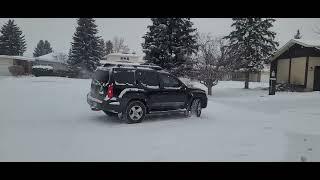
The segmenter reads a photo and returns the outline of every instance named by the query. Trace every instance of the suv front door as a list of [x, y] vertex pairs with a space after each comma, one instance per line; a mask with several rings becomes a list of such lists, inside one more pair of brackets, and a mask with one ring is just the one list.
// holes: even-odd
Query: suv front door
[[186, 103], [187, 97], [186, 89], [182, 83], [181, 81], [180, 81], [175, 77], [169, 74], [165, 73], [159, 73], [160, 85], [161, 91], [161, 95], [163, 102], [163, 104], [166, 108], [171, 110], [184, 108]]
[[157, 72], [149, 70], [137, 70], [136, 73], [136, 78], [138, 87], [145, 90], [145, 94], [148, 100], [147, 101], [147, 105], [151, 111], [154, 110], [162, 110], [162, 102], [161, 95], [160, 84], [158, 74]]

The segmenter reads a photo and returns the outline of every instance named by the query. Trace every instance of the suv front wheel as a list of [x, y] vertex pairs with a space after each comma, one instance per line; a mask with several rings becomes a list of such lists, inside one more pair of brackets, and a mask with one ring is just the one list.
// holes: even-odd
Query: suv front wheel
[[145, 117], [146, 112], [146, 108], [144, 104], [140, 101], [133, 101], [129, 103], [126, 109], [124, 114], [123, 115], [124, 120], [129, 124], [134, 123], [140, 123]]
[[193, 101], [191, 105], [191, 113], [196, 115], [198, 117], [202, 116], [201, 115], [202, 108], [201, 105], [201, 101], [200, 99], [197, 99], [193, 100]]

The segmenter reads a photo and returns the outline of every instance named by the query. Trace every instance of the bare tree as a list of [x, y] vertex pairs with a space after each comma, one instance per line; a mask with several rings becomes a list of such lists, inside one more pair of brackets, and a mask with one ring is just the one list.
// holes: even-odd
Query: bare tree
[[59, 61], [57, 62], [61, 62], [67, 64], [68, 56], [67, 54], [62, 53], [58, 52], [60, 53], [55, 53], [54, 52], [53, 57]]
[[212, 95], [212, 87], [215, 86], [225, 73], [230, 71], [232, 63], [231, 59], [227, 51], [227, 48], [225, 48], [226, 40], [219, 38], [215, 38], [208, 34], [201, 34], [198, 38], [199, 50], [196, 56], [196, 61], [194, 66], [195, 72], [195, 78], [197, 79], [208, 88], [208, 95]]
[[113, 41], [112, 45], [113, 43], [113, 52], [117, 53], [121, 52], [124, 53], [128, 53], [130, 50], [127, 45], [124, 44], [124, 38], [114, 37]]
[[302, 37], [302, 36], [299, 29], [298, 29], [295, 35], [294, 34], [294, 39], [301, 39]]

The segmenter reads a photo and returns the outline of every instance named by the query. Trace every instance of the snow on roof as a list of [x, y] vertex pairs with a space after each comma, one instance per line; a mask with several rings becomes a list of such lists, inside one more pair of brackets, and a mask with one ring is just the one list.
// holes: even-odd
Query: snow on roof
[[52, 66], [42, 65], [36, 65], [31, 67], [34, 69], [34, 68], [45, 69], [49, 69], [50, 70], [54, 68]]
[[66, 61], [62, 59], [58, 56], [63, 55], [67, 56], [67, 55], [63, 53], [59, 53], [53, 52], [42, 56], [36, 57], [36, 60], [40, 60], [52, 62], [56, 62], [66, 64]]
[[14, 59], [21, 60], [30, 61], [34, 61], [35, 59], [31, 57], [20, 56], [16, 56], [4, 55], [0, 55], [0, 57], [5, 58]]
[[313, 40], [297, 39], [292, 39], [289, 41], [277, 51], [271, 59], [271, 61], [275, 60], [278, 57], [292, 46], [295, 44], [299, 44], [306, 47], [312, 47], [316, 48], [320, 50], [320, 40]]

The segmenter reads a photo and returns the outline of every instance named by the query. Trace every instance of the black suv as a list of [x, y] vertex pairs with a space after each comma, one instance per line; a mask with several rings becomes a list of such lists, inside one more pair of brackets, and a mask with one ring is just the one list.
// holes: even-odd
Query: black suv
[[118, 64], [114, 65], [110, 64], [106, 64], [103, 66], [97, 68], [92, 79], [91, 88], [91, 92], [87, 94], [87, 101], [93, 111], [98, 111], [103, 110], [108, 116], [118, 115], [120, 119], [121, 119], [128, 123], [136, 123], [140, 122], [144, 119], [146, 114], [157, 112], [170, 111], [175, 111], [180, 110], [184, 111], [186, 116], [190, 116], [194, 113], [198, 118], [201, 114], [201, 109], [207, 107], [207, 97], [205, 91], [200, 89], [188, 87], [177, 78], [164, 70], [160, 66], [141, 64], [137, 65], [123, 64]]

